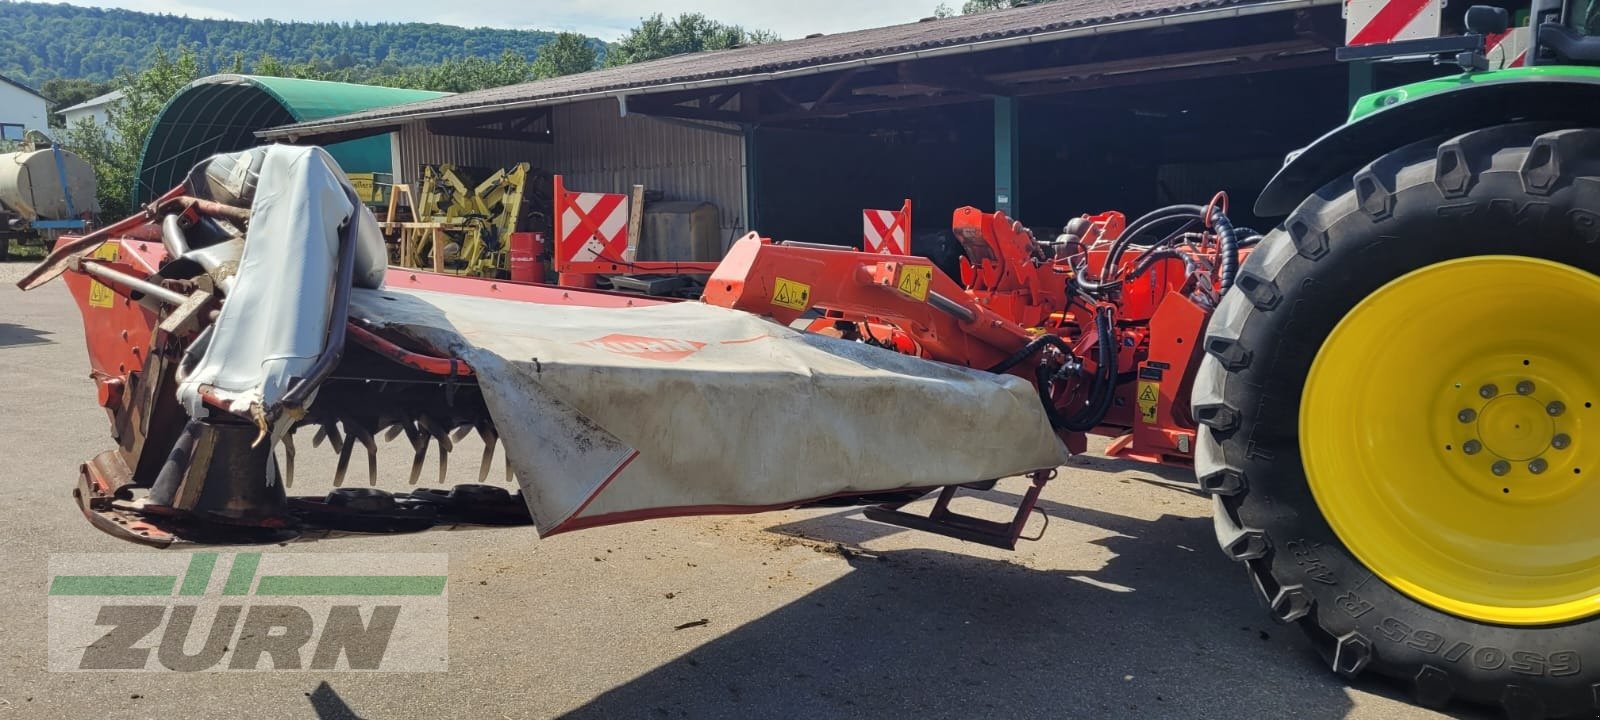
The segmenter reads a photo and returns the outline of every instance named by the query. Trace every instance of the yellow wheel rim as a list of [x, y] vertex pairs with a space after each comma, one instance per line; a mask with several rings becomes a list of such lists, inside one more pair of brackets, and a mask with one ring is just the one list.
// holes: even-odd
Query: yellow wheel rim
[[1419, 602], [1467, 619], [1510, 625], [1552, 624], [1588, 617], [1600, 611], [1600, 482], [1593, 482], [1600, 469], [1600, 385], [1600, 277], [1563, 264], [1516, 256], [1477, 256], [1430, 265], [1396, 279], [1360, 302], [1337, 326], [1316, 355], [1303, 392], [1299, 428], [1303, 462], [1316, 503], [1341, 541], [1377, 576]]

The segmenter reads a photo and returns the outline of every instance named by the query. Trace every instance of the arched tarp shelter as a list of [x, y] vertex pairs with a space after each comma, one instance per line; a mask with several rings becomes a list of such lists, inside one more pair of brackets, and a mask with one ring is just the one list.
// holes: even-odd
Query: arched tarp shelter
[[[145, 203], [178, 184], [193, 165], [211, 154], [245, 149], [261, 144], [254, 134], [257, 130], [351, 113], [357, 111], [434, 99], [447, 93], [288, 78], [222, 74], [201, 78], [184, 87], [167, 103], [156, 120], [142, 152], [132, 199], [136, 205]], [[385, 134], [334, 144], [325, 147], [347, 172], [392, 172], [389, 135]]]

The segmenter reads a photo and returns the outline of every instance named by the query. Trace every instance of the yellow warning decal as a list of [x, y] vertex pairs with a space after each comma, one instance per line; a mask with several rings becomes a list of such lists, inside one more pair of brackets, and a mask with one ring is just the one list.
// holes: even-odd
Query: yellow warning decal
[[902, 265], [897, 287], [900, 292], [919, 301], [926, 301], [931, 281], [932, 267], [927, 266]]
[[771, 300], [772, 305], [803, 311], [809, 308], [809, 304], [811, 289], [809, 285], [784, 278], [780, 276], [776, 280]]
[[[108, 286], [96, 280], [91, 280], [88, 298], [88, 303], [90, 307], [107, 308], [113, 307], [117, 294]], [[118, 245], [108, 243], [100, 246], [93, 254], [93, 258], [114, 262], [117, 258]]]
[[1138, 392], [1137, 403], [1139, 407], [1141, 420], [1148, 424], [1157, 424], [1158, 420], [1157, 408], [1159, 400], [1159, 382], [1141, 381], [1138, 384]]

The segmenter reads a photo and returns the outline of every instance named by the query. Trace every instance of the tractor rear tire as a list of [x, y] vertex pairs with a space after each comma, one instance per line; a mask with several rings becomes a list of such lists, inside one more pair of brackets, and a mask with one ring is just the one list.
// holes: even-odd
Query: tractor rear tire
[[[1600, 711], [1600, 608], [1553, 618], [1502, 622], [1424, 601], [1408, 568], [1379, 573], [1328, 511], [1334, 495], [1369, 487], [1403, 494], [1408, 483], [1453, 482], [1458, 461], [1488, 465], [1490, 454], [1462, 457], [1463, 446], [1430, 441], [1426, 426], [1416, 428], [1414, 441], [1440, 460], [1405, 473], [1371, 460], [1346, 461], [1341, 467], [1377, 468], [1367, 477], [1323, 473], [1305, 448], [1317, 442], [1301, 425], [1338, 423], [1302, 413], [1320, 353], [1333, 346], [1330, 337], [1369, 297], [1432, 268], [1457, 267], [1463, 258], [1536, 266], [1582, 279], [1600, 273], [1600, 129], [1514, 124], [1486, 128], [1452, 138], [1434, 138], [1395, 150], [1327, 185], [1305, 201], [1249, 257], [1210, 321], [1193, 394], [1194, 415], [1201, 424], [1195, 457], [1198, 479], [1213, 501], [1215, 531], [1225, 553], [1248, 568], [1249, 580], [1276, 620], [1301, 626], [1332, 670], [1349, 677], [1368, 671], [1407, 682], [1418, 704], [1437, 708], [1455, 699], [1501, 707], [1512, 718], [1593, 717]], [[1468, 320], [1497, 300], [1495, 283], [1437, 303]], [[1358, 422], [1411, 412], [1395, 405], [1362, 404], [1354, 388], [1345, 404]], [[1559, 473], [1535, 471], [1524, 480], [1571, 482], [1583, 468], [1562, 466]], [[1568, 528], [1577, 546], [1600, 544], [1600, 525]], [[1441, 340], [1432, 365], [1449, 366], [1457, 333]], [[1362, 526], [1383, 534], [1387, 510], [1380, 502]], [[1460, 377], [1468, 395], [1512, 390]], [[1506, 327], [1476, 327], [1471, 343], [1495, 342]], [[1580, 422], [1589, 401], [1574, 397], [1568, 420]], [[1380, 360], [1362, 371], [1377, 377], [1399, 365]], [[1570, 342], [1581, 347], [1597, 340], [1574, 328]], [[1465, 433], [1452, 416], [1439, 420], [1444, 432]], [[1501, 478], [1492, 476], [1487, 502], [1502, 491]], [[1600, 366], [1589, 364], [1588, 375], [1600, 377]]]

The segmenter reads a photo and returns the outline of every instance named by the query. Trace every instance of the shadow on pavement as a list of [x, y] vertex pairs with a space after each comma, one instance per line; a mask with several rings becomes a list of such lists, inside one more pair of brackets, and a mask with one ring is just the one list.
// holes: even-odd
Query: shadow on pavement
[[327, 682], [323, 680], [312, 692], [307, 694], [317, 720], [361, 720], [360, 716], [349, 706]]
[[[1102, 568], [1090, 571], [1036, 570], [1010, 562], [926, 549], [848, 555], [853, 570], [798, 600], [594, 699], [568, 717], [1053, 717], [1270, 717], [1343, 718], [1353, 706], [1344, 686], [1289, 628], [1273, 624], [1256, 604], [1241, 569], [1220, 556], [1209, 520], [1167, 515], [1148, 521], [1042, 501], [1041, 508], [1056, 519], [1091, 525], [1113, 533], [1097, 543], [1116, 555]], [[843, 512], [768, 530], [851, 545], [895, 530]], [[984, 493], [994, 500], [1011, 500], [1007, 493]]]
[[46, 336], [54, 333], [25, 326], [10, 323], [0, 323], [0, 347], [33, 345], [46, 344], [56, 342]]

